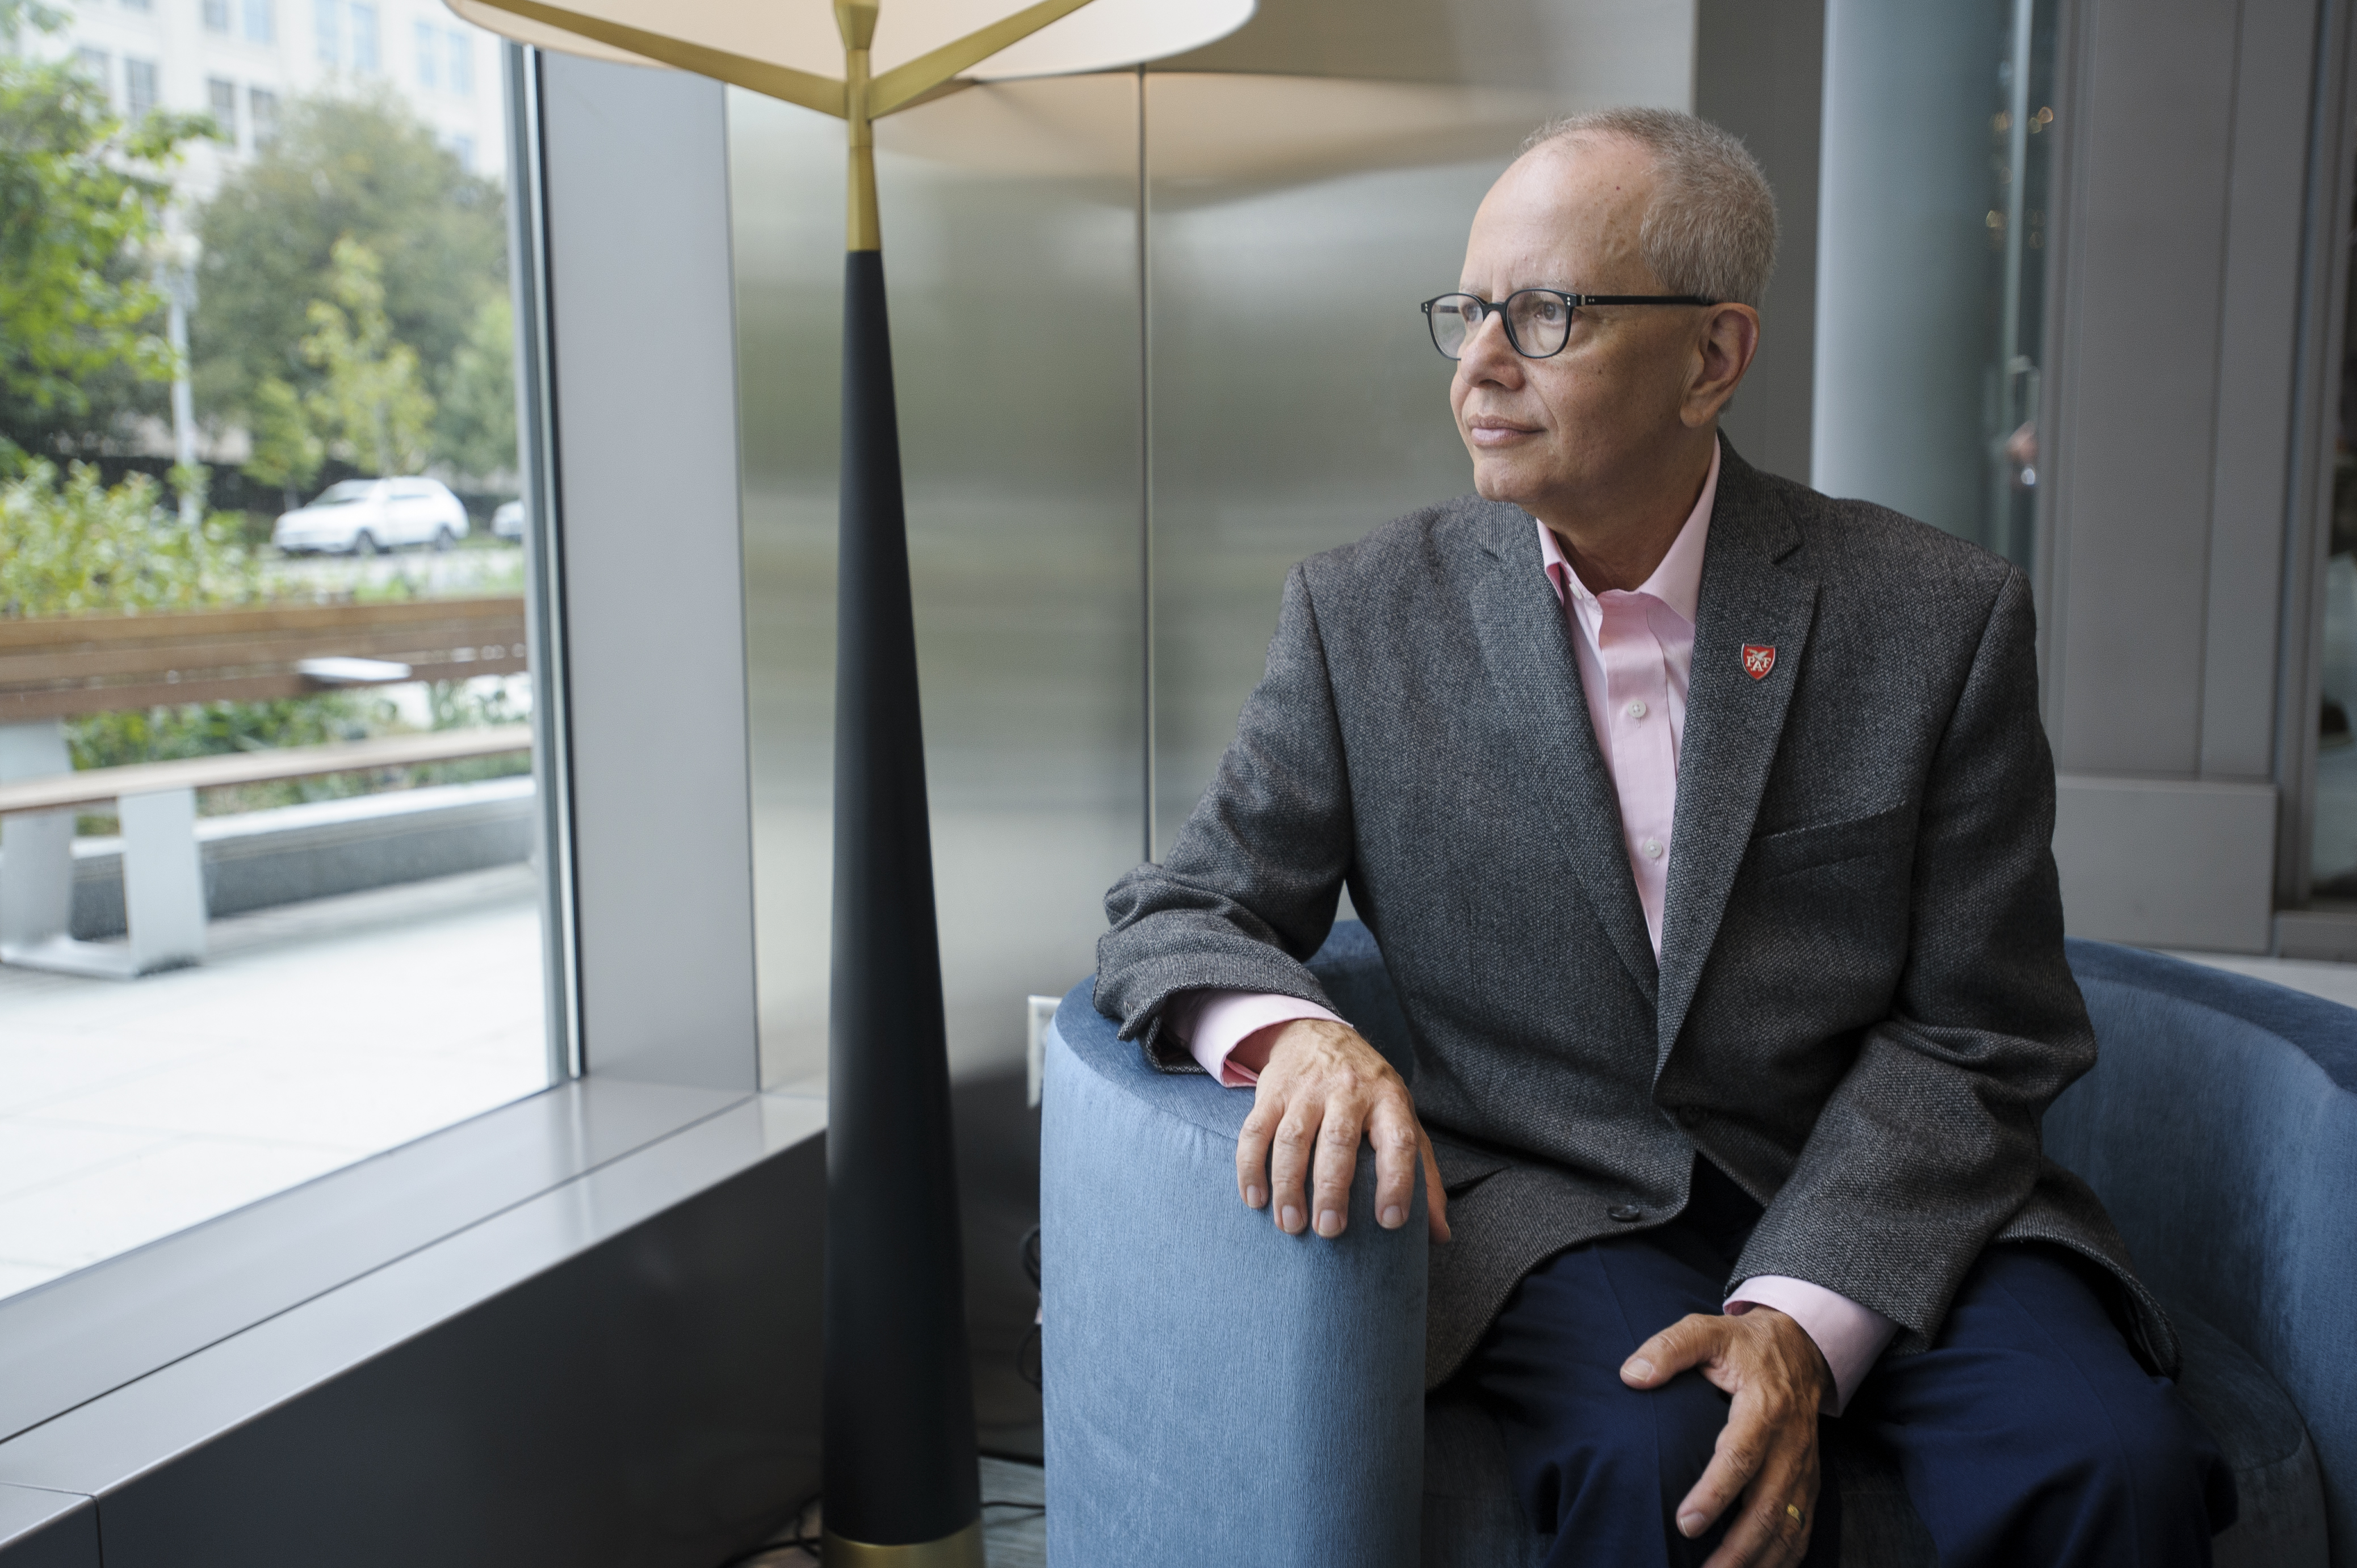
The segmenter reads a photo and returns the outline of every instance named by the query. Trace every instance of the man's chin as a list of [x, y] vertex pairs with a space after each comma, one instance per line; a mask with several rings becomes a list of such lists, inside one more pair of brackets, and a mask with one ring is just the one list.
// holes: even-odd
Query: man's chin
[[1485, 500], [1524, 506], [1534, 492], [1525, 477], [1505, 469], [1502, 466], [1476, 463], [1474, 478], [1476, 492]]

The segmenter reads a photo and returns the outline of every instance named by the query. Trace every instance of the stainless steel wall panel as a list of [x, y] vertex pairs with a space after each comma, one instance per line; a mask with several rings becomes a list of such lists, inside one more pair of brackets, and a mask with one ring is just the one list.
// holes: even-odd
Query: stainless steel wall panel
[[1518, 88], [1543, 91], [1558, 100], [1555, 113], [1613, 103], [1690, 106], [1696, 21], [1695, 0], [1349, 0], [1348, 4], [1263, 4], [1244, 27], [1201, 49], [1157, 63], [1157, 72], [1222, 72], [1292, 74], [1383, 81]]
[[1416, 302], [1456, 286], [1473, 210], [1533, 126], [1566, 104], [1551, 94], [1276, 77], [1157, 75], [1147, 77], [1156, 733], [1154, 846], [1160, 854], [1208, 784], [1244, 698], [1260, 675], [1286, 570], [1301, 557], [1352, 541], [1415, 507], [1470, 490], [1470, 468], [1447, 404], [1450, 368], [1431, 345]]
[[[969, 90], [882, 123], [877, 156], [909, 512], [952, 1069], [963, 1074], [1021, 1058], [1027, 993], [1060, 993], [1092, 967], [1104, 888], [1138, 856], [1144, 787], [1136, 78], [1127, 74], [1017, 82]], [[740, 351], [756, 890], [765, 1082], [792, 1082], [823, 1069], [829, 943], [834, 537], [842, 245], [842, 127], [817, 115], [736, 93], [730, 99]]]

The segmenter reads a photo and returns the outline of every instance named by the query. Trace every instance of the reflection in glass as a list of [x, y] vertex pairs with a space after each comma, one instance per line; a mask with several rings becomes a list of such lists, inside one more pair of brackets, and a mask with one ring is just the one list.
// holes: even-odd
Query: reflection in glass
[[2053, 131], [2055, 0], [2012, 0], [1995, 79], [1995, 107], [1989, 121], [1994, 192], [1987, 224], [1995, 284], [1990, 295], [1996, 316], [1992, 354], [1986, 371], [1984, 439], [1989, 460], [1986, 546], [2026, 569], [2032, 564], [2039, 453], [2038, 425], [2045, 310], [2046, 237]]

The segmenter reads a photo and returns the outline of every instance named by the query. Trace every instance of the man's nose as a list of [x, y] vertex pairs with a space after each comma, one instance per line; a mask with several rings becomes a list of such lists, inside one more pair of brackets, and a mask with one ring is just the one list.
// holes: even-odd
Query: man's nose
[[1458, 358], [1465, 371], [1476, 380], [1494, 380], [1519, 372], [1519, 356], [1509, 339], [1502, 312], [1488, 310], [1464, 341]]

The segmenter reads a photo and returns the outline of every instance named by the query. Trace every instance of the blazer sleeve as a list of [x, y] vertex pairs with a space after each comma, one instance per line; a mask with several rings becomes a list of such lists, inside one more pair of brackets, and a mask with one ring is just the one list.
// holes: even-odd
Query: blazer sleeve
[[1854, 1063], [1821, 1112], [1793, 1171], [1750, 1238], [1734, 1277], [1777, 1273], [1818, 1283], [1897, 1322], [1897, 1352], [1923, 1348], [1936, 1335], [1963, 1277], [1995, 1235], [2029, 1199], [2042, 1175], [2041, 1117], [2049, 1103], [2095, 1062], [2095, 1036], [2065, 958], [2059, 881], [2050, 848], [2055, 811], [2055, 773], [2038, 711], [2033, 617], [2028, 586], [2018, 570], [2004, 578], [1925, 782], [1913, 864], [1909, 950], [1889, 1017], [1865, 1031]]
[[1168, 1071], [1200, 1071], [1182, 1044], [1161, 1038], [1164, 1004], [1178, 992], [1213, 989], [1283, 994], [1331, 1010], [1332, 1004], [1305, 965], [1331, 929], [1342, 886], [1352, 865], [1353, 832], [1344, 746], [1306, 569], [1297, 564], [1288, 575], [1264, 676], [1247, 701], [1212, 782], [1179, 832], [1165, 862], [1142, 865], [1120, 879], [1106, 896], [1110, 929], [1100, 940], [1093, 1001], [1100, 1011], [1120, 1021], [1122, 1037], [1139, 1039], [1154, 1065]]

